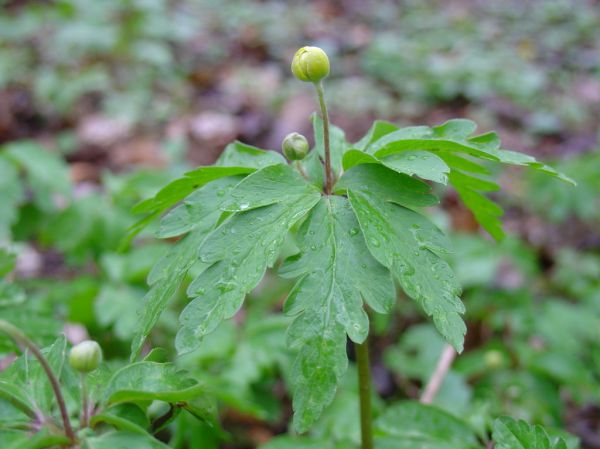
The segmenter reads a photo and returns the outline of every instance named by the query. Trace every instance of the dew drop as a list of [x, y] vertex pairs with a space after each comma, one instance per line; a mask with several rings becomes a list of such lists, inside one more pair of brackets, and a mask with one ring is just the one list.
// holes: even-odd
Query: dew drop
[[354, 227], [350, 229], [349, 234], [353, 236], [358, 234], [359, 231], [358, 228]]
[[407, 158], [409, 161], [413, 161], [417, 159], [417, 157], [413, 155], [411, 155]]
[[313, 244], [313, 245], [310, 246], [310, 249], [314, 251], [317, 249], [317, 246]]
[[379, 247], [380, 245], [380, 241], [374, 238], [373, 238], [370, 240], [372, 245], [376, 247]]
[[361, 266], [364, 270], [365, 269], [367, 268], [367, 264], [363, 263], [362, 265], [361, 263]]
[[240, 206], [238, 206], [240, 210], [244, 210], [248, 209], [250, 205], [248, 204], [250, 203], [245, 202], [240, 204], [238, 205]]
[[222, 197], [226, 194], [225, 190], [221, 189], [217, 191], [217, 196]]

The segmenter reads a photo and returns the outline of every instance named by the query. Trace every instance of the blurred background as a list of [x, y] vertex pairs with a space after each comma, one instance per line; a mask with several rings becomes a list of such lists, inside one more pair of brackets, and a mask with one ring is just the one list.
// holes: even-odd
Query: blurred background
[[[526, 152], [550, 163], [578, 181], [577, 189], [520, 169], [499, 174], [503, 190], [494, 197], [506, 208], [505, 226], [511, 237], [498, 244], [491, 242], [451, 191], [445, 197], [437, 222], [451, 233], [457, 251], [452, 261], [464, 284], [469, 326], [466, 355], [459, 357], [435, 402], [483, 429], [492, 417], [507, 414], [572, 432], [571, 447], [600, 448], [600, 7], [599, 0], [312, 1], [240, 0], [0, 0], [0, 276], [0, 314], [29, 328], [39, 342], [48, 342], [64, 328], [74, 342], [88, 334], [102, 341], [110, 358], [127, 358], [135, 312], [145, 292], [148, 270], [170, 243], [153, 240], [149, 231], [126, 251], [118, 251], [119, 243], [135, 219], [129, 211], [132, 205], [193, 166], [211, 164], [230, 140], [238, 139], [258, 147], [278, 150], [283, 136], [294, 130], [312, 137], [309, 116], [317, 108], [311, 87], [292, 78], [288, 65], [297, 47], [319, 45], [330, 55], [332, 72], [325, 85], [334, 123], [344, 129], [349, 141], [356, 141], [377, 117], [403, 125], [435, 125], [459, 116], [477, 121], [480, 131], [497, 130], [505, 148]], [[288, 285], [272, 277], [256, 291], [242, 317], [224, 324], [207, 342], [205, 350], [179, 361], [219, 387], [224, 428], [233, 435], [228, 446], [217, 446], [223, 435], [177, 421], [168, 438], [202, 442], [198, 447], [257, 447], [285, 430], [290, 411], [288, 395], [280, 384], [291, 354], [282, 341], [287, 319], [276, 314]], [[375, 384], [385, 401], [417, 397], [444, 344], [411, 303], [400, 300], [396, 315], [375, 320]], [[340, 395], [314, 432], [337, 441], [358, 441], [352, 381], [346, 393]], [[176, 317], [185, 301], [183, 293], [161, 322], [150, 343], [171, 349]]]

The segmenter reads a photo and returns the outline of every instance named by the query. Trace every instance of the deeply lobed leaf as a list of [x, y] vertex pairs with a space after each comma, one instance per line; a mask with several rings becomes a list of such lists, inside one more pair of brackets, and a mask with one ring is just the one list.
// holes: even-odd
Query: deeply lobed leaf
[[242, 305], [245, 295], [255, 287], [264, 275], [265, 270], [275, 262], [286, 235], [291, 226], [302, 217], [318, 202], [320, 195], [318, 189], [308, 183], [289, 166], [281, 164], [264, 168], [245, 178], [231, 193], [231, 201], [222, 208], [235, 213], [209, 235], [198, 251], [200, 260], [208, 266], [189, 287], [188, 293], [195, 298], [186, 307], [180, 317], [181, 327], [177, 336], [176, 345], [179, 352], [187, 352], [197, 348], [202, 337], [213, 331], [222, 320], [232, 317]]
[[292, 377], [294, 396], [294, 424], [299, 431], [305, 431], [332, 400], [337, 386], [347, 366], [346, 351], [346, 334], [354, 341], [360, 343], [366, 339], [369, 330], [368, 319], [363, 307], [361, 297], [375, 310], [382, 313], [389, 312], [395, 300], [394, 286], [389, 271], [373, 258], [367, 248], [357, 220], [347, 199], [339, 196], [322, 197], [300, 228], [298, 243], [301, 253], [287, 260], [279, 271], [283, 277], [301, 277], [287, 298], [284, 309], [288, 314], [299, 315], [291, 325], [288, 336], [291, 345], [299, 347], [300, 351], [292, 369]]
[[495, 132], [472, 136], [477, 127], [473, 121], [462, 119], [454, 119], [435, 127], [419, 126], [400, 129], [394, 125], [386, 122], [376, 122], [365, 136], [355, 146], [359, 150], [349, 150], [344, 156], [344, 168], [348, 169], [357, 164], [370, 163], [379, 163], [399, 172], [444, 184], [449, 180], [465, 204], [473, 213], [477, 221], [497, 240], [504, 238], [500, 218], [503, 212], [502, 208], [486, 197], [484, 193], [498, 189], [497, 185], [489, 181], [480, 179], [472, 174], [488, 174], [487, 168], [468, 158], [473, 158], [513, 165], [527, 166], [573, 184], [573, 180], [549, 166], [539, 162], [531, 156], [500, 148], [500, 140]]
[[407, 207], [417, 207], [430, 197], [426, 192], [427, 186], [421, 187], [420, 195], [407, 196], [403, 185], [411, 185], [419, 182], [404, 175], [396, 173], [379, 165], [358, 165], [347, 172], [337, 185], [335, 189], [345, 189], [359, 222], [369, 250], [380, 263], [389, 268], [407, 294], [418, 302], [426, 313], [432, 317], [438, 330], [458, 351], [462, 351], [466, 327], [460, 315], [464, 312], [464, 307], [458, 296], [461, 291], [458, 281], [446, 261], [442, 259], [441, 255], [450, 251], [450, 245], [443, 233], [423, 216]]

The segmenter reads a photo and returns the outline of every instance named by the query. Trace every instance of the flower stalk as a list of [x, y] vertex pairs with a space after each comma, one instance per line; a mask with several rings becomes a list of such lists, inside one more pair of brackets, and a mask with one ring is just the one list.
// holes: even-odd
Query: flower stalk
[[45, 357], [35, 343], [31, 340], [21, 331], [16, 327], [8, 322], [0, 319], [0, 331], [8, 335], [18, 344], [26, 348], [36, 357], [49, 380], [53, 391], [57, 401], [63, 423], [65, 434], [74, 443], [76, 439], [69, 417], [64, 398], [57, 378]]

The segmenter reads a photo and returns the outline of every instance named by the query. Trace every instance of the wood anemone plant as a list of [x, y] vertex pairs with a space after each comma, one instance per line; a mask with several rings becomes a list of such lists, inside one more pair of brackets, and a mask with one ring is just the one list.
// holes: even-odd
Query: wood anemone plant
[[[160, 259], [148, 279], [151, 287], [140, 310], [140, 317], [132, 347], [132, 359], [138, 357], [143, 343], [192, 266], [199, 273], [186, 290], [191, 299], [180, 315], [176, 346], [181, 355], [199, 348], [203, 337], [215, 330], [221, 321], [232, 317], [241, 309], [246, 295], [258, 285], [268, 268], [276, 266], [279, 276], [297, 280], [284, 303], [283, 312], [295, 317], [287, 332], [288, 345], [297, 351], [290, 378], [294, 413], [293, 424], [298, 433], [307, 431], [331, 401], [348, 366], [347, 337], [354, 343], [358, 368], [363, 449], [373, 448], [368, 340], [370, 313], [385, 314], [392, 310], [397, 297], [396, 283], [432, 320], [440, 334], [460, 353], [466, 329], [461, 315], [465, 312], [458, 280], [444, 257], [452, 250], [447, 237], [431, 221], [423, 209], [439, 203], [428, 183], [452, 186], [483, 228], [497, 240], [503, 237], [500, 218], [503, 209], [485, 195], [500, 188], [491, 178], [488, 165], [501, 164], [527, 166], [572, 183], [569, 178], [527, 155], [502, 149], [496, 132], [475, 135], [476, 126], [471, 120], [455, 119], [438, 126], [399, 127], [386, 121], [376, 121], [360, 141], [349, 143], [343, 131], [329, 123], [322, 81], [329, 73], [329, 59], [321, 49], [306, 46], [297, 52], [291, 69], [299, 79], [315, 85], [321, 114], [312, 116], [316, 146], [302, 159], [289, 164], [280, 153], [261, 149], [238, 142], [230, 143], [213, 166], [199, 167], [167, 185], [153, 197], [138, 204], [133, 211], [147, 215], [131, 230], [133, 235], [162, 214], [158, 229], [158, 238], [180, 238], [167, 255]], [[290, 238], [297, 252], [278, 264], [283, 245]]]

